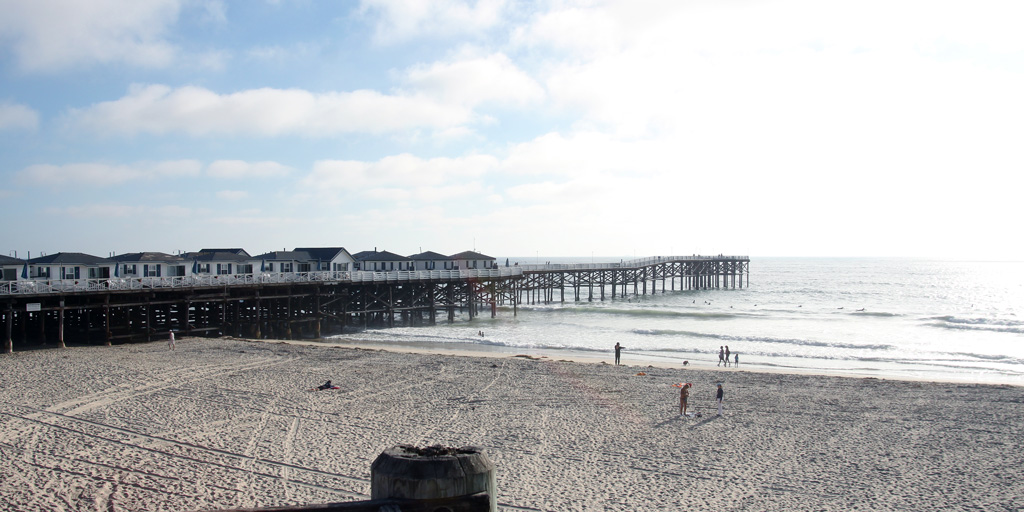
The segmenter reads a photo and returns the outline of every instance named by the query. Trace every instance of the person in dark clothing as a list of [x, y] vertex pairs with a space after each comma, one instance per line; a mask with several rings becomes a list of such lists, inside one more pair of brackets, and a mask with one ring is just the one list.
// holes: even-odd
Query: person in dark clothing
[[617, 342], [614, 348], [615, 360], [615, 365], [619, 365], [620, 364], [620, 360], [621, 350], [623, 347]]
[[332, 384], [330, 380], [327, 380], [325, 383], [315, 388], [317, 391], [330, 389], [332, 388]]
[[716, 399], [718, 407], [718, 416], [722, 416], [722, 409], [723, 405], [724, 393], [722, 385], [718, 383], [717, 388]]

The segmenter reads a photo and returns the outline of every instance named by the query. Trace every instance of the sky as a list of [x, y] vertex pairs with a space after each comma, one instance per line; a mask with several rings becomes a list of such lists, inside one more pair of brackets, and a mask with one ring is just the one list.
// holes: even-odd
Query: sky
[[1020, 259], [1021, 178], [1024, 162], [1024, 2], [1011, 1], [789, 0], [537, 0], [200, 1], [196, 0], [0, 0], [0, 250], [10, 257], [80, 251], [99, 256], [144, 251], [175, 253], [210, 247], [243, 247], [251, 254], [300, 247], [343, 246], [353, 253], [374, 248], [407, 255], [429, 250], [449, 255], [471, 249], [496, 257], [635, 257], [697, 253], [761, 256], [871, 256]]

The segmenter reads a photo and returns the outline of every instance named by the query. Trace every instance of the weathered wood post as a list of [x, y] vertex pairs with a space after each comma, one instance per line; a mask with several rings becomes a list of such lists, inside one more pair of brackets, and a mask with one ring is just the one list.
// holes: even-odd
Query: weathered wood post
[[489, 511], [496, 512], [496, 479], [493, 465], [480, 449], [472, 447], [450, 448], [439, 446], [421, 448], [405, 445], [400, 445], [388, 449], [381, 453], [371, 465], [371, 500], [395, 498], [403, 499], [426, 500], [461, 497], [486, 492], [489, 498]]

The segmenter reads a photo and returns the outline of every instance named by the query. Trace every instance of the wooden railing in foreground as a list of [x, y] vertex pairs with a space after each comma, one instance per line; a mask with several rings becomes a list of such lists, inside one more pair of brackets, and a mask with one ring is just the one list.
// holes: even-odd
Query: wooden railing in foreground
[[221, 512], [300, 512], [497, 512], [495, 471], [492, 464], [479, 448], [472, 447], [456, 448], [437, 446], [422, 448], [406, 445], [399, 445], [383, 451], [371, 465], [371, 499], [366, 501], [346, 502], [315, 505], [300, 505], [265, 508], [247, 508], [231, 509]]

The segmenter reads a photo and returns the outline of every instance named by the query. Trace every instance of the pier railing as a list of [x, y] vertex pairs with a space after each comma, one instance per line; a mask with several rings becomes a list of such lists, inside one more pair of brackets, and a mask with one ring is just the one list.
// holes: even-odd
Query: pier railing
[[575, 270], [595, 270], [629, 268], [635, 268], [669, 262], [725, 261], [749, 261], [749, 256], [734, 256], [730, 255], [708, 256], [692, 255], [694, 256], [659, 256], [628, 260], [616, 263], [593, 263], [587, 264], [583, 263], [571, 264], [527, 264], [518, 266], [527, 271], [552, 271]]
[[434, 280], [450, 281], [455, 280], [501, 278], [522, 275], [522, 267], [502, 267], [494, 269], [474, 270], [436, 270], [383, 272], [367, 271], [328, 271], [289, 273], [268, 273], [213, 275], [198, 275], [167, 277], [145, 277], [89, 279], [37, 280], [32, 279], [0, 282], [0, 295], [25, 295], [132, 290], [192, 288], [273, 284], [322, 282], [327, 283], [390, 283]]

